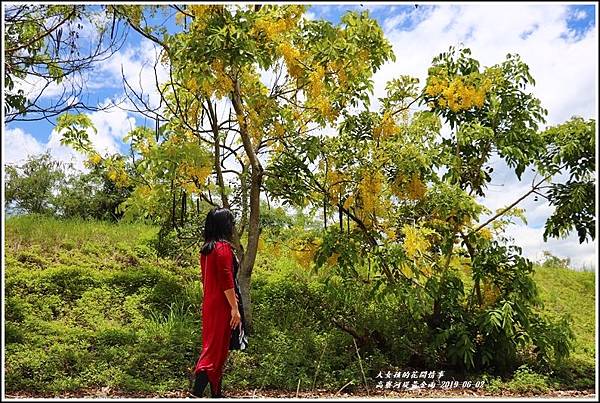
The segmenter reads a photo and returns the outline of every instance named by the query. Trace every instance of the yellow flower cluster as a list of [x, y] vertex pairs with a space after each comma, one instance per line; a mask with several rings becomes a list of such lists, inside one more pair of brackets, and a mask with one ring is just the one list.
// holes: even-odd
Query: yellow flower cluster
[[302, 267], [307, 268], [311, 267], [314, 259], [315, 254], [321, 243], [321, 242], [318, 238], [316, 242], [304, 241], [300, 241], [294, 246], [294, 250], [293, 257]]
[[138, 145], [138, 147], [142, 155], [147, 156], [150, 150], [150, 148], [148, 142], [140, 142]]
[[497, 286], [496, 286], [490, 281], [484, 279], [482, 282], [481, 292], [482, 296], [482, 307], [486, 307], [491, 306], [495, 304], [500, 295], [500, 291]]
[[470, 109], [474, 107], [479, 108], [483, 106], [486, 95], [491, 86], [491, 81], [487, 78], [480, 80], [473, 77], [465, 76], [457, 76], [451, 80], [443, 76], [433, 76], [429, 78], [425, 91], [426, 94], [433, 97], [437, 97], [437, 105], [443, 108], [448, 108], [454, 112]]
[[354, 196], [353, 195], [349, 195], [344, 202], [343, 206], [345, 209], [349, 209], [352, 204], [353, 204], [354, 200]]
[[413, 173], [409, 179], [404, 175], [401, 174], [397, 175], [392, 185], [392, 190], [397, 197], [404, 199], [421, 200], [424, 196], [427, 190], [426, 185], [422, 182], [417, 173]]
[[485, 239], [489, 241], [493, 239], [493, 235], [491, 231], [487, 228], [481, 228], [483, 229], [479, 230], [479, 234]]
[[423, 263], [419, 265], [420, 267], [420, 273], [426, 277], [428, 278], [431, 277], [431, 276], [433, 272], [433, 268], [431, 264], [427, 264], [426, 262], [421, 262]]
[[321, 96], [315, 99], [308, 103], [309, 106], [316, 108], [321, 115], [328, 121], [332, 123], [338, 118], [339, 112], [332, 108], [331, 102], [324, 96]]
[[[327, 173], [326, 181], [329, 187], [329, 192], [331, 195], [331, 202], [336, 205], [339, 201], [339, 196], [344, 190], [345, 186], [345, 182], [346, 177], [343, 172], [333, 169]], [[323, 160], [321, 160], [319, 164], [319, 168], [322, 169], [324, 168]]]
[[392, 228], [388, 228], [383, 230], [386, 235], [387, 239], [394, 240], [396, 237], [396, 231]]
[[212, 95], [213, 91], [213, 87], [208, 79], [203, 79], [200, 84], [199, 87], [199, 92], [203, 95], [210, 98]]
[[326, 260], [327, 265], [331, 267], [336, 265], [338, 261], [340, 254], [336, 252], [335, 252]]
[[199, 86], [195, 77], [191, 77], [187, 82], [186, 85], [189, 91], [190, 90], [191, 92], [195, 92], [198, 90]]
[[412, 177], [407, 186], [407, 193], [410, 199], [419, 200], [423, 198], [426, 192], [427, 188], [416, 173], [413, 173]]
[[95, 153], [95, 154], [91, 156], [89, 160], [93, 165], [97, 165], [102, 161], [102, 157], [97, 153]]
[[430, 248], [430, 243], [422, 233], [419, 229], [409, 225], [403, 225], [402, 232], [404, 235], [403, 248], [409, 258], [414, 259], [418, 255], [422, 254]]
[[355, 56], [355, 61], [361, 64], [366, 65], [369, 59], [370, 54], [369, 53], [366, 49], [361, 49]]
[[204, 29], [206, 26], [206, 22], [210, 15], [211, 14], [220, 12], [224, 7], [224, 5], [190, 5], [186, 11], [194, 16], [193, 23], [195, 29]]
[[215, 75], [215, 79], [214, 86], [215, 94], [219, 99], [223, 97], [228, 95], [233, 89], [233, 82], [229, 76], [225, 72], [223, 62], [219, 59], [215, 59], [211, 64], [212, 70]]
[[200, 191], [192, 181], [189, 181], [184, 183], [181, 186], [185, 191], [188, 194], [192, 194], [197, 193]]
[[[322, 82], [309, 81], [307, 91], [307, 96], [306, 107], [315, 109], [318, 114], [330, 123], [333, 124], [339, 115], [339, 111], [334, 108], [331, 101], [323, 91], [324, 86]], [[301, 120], [305, 117], [298, 115], [298, 119]], [[303, 121], [301, 125], [306, 124]]]
[[365, 174], [359, 184], [358, 189], [362, 203], [362, 211], [366, 213], [366, 222], [372, 222], [371, 214], [375, 214], [379, 211], [379, 207], [382, 187], [384, 178], [380, 171], [370, 171]]
[[255, 145], [256, 145], [260, 142], [262, 138], [264, 121], [263, 117], [257, 113], [254, 108], [247, 108], [247, 123], [248, 131]]
[[396, 133], [398, 129], [393, 117], [387, 110], [382, 119], [380, 124], [373, 129], [373, 137], [377, 140], [382, 140], [386, 139]]
[[273, 131], [276, 136], [276, 137], [281, 138], [285, 135], [285, 128], [281, 123], [277, 122], [275, 122], [273, 127]]
[[207, 177], [211, 174], [212, 170], [212, 166], [199, 166], [193, 165], [185, 162], [180, 164], [178, 168], [178, 175], [184, 178], [189, 179], [196, 179], [200, 183], [204, 183]]
[[318, 98], [321, 94], [323, 90], [324, 86], [324, 80], [325, 70], [321, 65], [317, 65], [317, 67], [309, 74], [308, 81], [308, 95], [312, 98]]
[[130, 181], [129, 177], [125, 171], [121, 169], [118, 169], [110, 168], [107, 175], [110, 180], [113, 181], [118, 188], [123, 188], [129, 185]]
[[282, 33], [286, 32], [290, 29], [295, 25], [295, 21], [286, 18], [284, 19], [273, 20], [263, 19], [258, 19], [256, 22], [254, 27], [250, 30], [250, 35], [255, 36], [259, 33], [264, 33], [267, 41], [271, 41], [275, 39]]
[[138, 195], [144, 198], [146, 198], [150, 196], [152, 192], [152, 188], [146, 185], [147, 186], [138, 186], [135, 191]]
[[299, 62], [300, 56], [300, 51], [287, 42], [283, 42], [283, 43], [279, 45], [279, 52], [283, 55], [287, 68], [288, 73], [291, 77], [295, 78], [299, 78], [302, 72], [302, 67]]

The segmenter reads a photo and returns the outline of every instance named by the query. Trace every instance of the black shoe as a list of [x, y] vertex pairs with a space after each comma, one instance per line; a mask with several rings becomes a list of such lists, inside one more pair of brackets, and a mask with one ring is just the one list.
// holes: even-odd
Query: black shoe
[[192, 390], [190, 394], [195, 397], [200, 398], [203, 396], [205, 388], [209, 382], [208, 377], [205, 371], [201, 371], [196, 374], [194, 385]]
[[219, 384], [217, 387], [213, 387], [212, 383], [210, 386], [211, 394], [211, 398], [223, 398], [227, 397], [222, 394], [221, 386], [221, 382], [219, 380]]

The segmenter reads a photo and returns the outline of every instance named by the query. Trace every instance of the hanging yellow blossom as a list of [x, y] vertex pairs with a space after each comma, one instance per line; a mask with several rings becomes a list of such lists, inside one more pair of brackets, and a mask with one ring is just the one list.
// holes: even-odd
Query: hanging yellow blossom
[[263, 18], [258, 18], [255, 23], [255, 26], [251, 30], [249, 34], [256, 37], [258, 34], [263, 33], [267, 42], [275, 40], [280, 34], [285, 32], [291, 28], [294, 24], [294, 22], [288, 19], [280, 19], [276, 20]]
[[102, 161], [102, 157], [97, 153], [94, 153], [90, 158], [89, 160], [92, 165], [97, 165]]
[[427, 189], [423, 182], [420, 179], [418, 173], [413, 173], [410, 181], [407, 186], [407, 194], [410, 199], [417, 200], [421, 200], [425, 194]]
[[384, 232], [386, 235], [388, 239], [394, 240], [396, 237], [396, 231], [392, 228], [388, 228], [390, 229], [385, 229]]
[[422, 262], [424, 263], [420, 265], [420, 273], [424, 276], [428, 278], [431, 277], [432, 273], [433, 273], [433, 269], [432, 265], [425, 262]]
[[487, 93], [491, 87], [491, 80], [487, 77], [482, 79], [480, 74], [476, 73], [466, 76], [457, 76], [452, 79], [448, 78], [445, 73], [439, 73], [439, 75], [435, 75], [428, 78], [427, 85], [424, 92], [431, 97], [437, 97], [437, 103], [439, 107], [445, 108], [447, 107], [454, 112], [470, 109], [474, 107], [479, 108], [483, 106]]
[[300, 55], [300, 51], [292, 46], [287, 42], [283, 42], [279, 47], [279, 52], [283, 55], [287, 68], [288, 73], [291, 77], [295, 78], [299, 78], [302, 72], [302, 68], [299, 62]]
[[336, 252], [335, 251], [327, 260], [327, 265], [329, 265], [331, 267], [336, 265], [338, 261], [340, 254]]
[[408, 278], [412, 278], [414, 274], [412, 269], [411, 268], [406, 262], [402, 262], [401, 264], [400, 262], [400, 271]]
[[491, 240], [493, 239], [493, 235], [491, 231], [490, 230], [486, 228], [482, 228], [479, 232], [479, 233], [483, 238], [487, 240]]
[[349, 195], [344, 202], [343, 206], [346, 210], [350, 208], [354, 202], [354, 197], [353, 195]]
[[310, 100], [307, 105], [316, 109], [319, 114], [326, 120], [331, 123], [335, 122], [335, 121], [339, 115], [339, 111], [333, 108], [331, 101], [327, 98], [322, 95], [317, 98]]
[[182, 162], [178, 167], [177, 174], [185, 180], [195, 180], [200, 183], [204, 183], [209, 175], [211, 174], [212, 170], [211, 166], [197, 166], [186, 162]]
[[219, 59], [215, 59], [211, 64], [212, 69], [215, 76], [214, 88], [216, 97], [220, 99], [221, 98], [228, 95], [233, 89], [233, 82], [229, 76], [225, 73], [223, 62]]
[[205, 28], [207, 24], [207, 20], [210, 18], [211, 14], [218, 13], [224, 8], [224, 5], [206, 5], [194, 4], [188, 6], [187, 12], [195, 17], [192, 20], [192, 29], [201, 30]]
[[118, 169], [110, 168], [107, 175], [110, 180], [119, 188], [123, 188], [129, 185], [130, 182], [129, 177], [125, 171], [121, 169]]
[[324, 86], [324, 76], [325, 72], [323, 66], [319, 65], [309, 74], [308, 87], [308, 95], [312, 98], [318, 98], [321, 94], [323, 90]]
[[491, 306], [495, 304], [500, 295], [500, 291], [496, 285], [489, 281], [484, 278], [481, 283], [481, 287], [482, 307], [487, 307]]
[[277, 138], [281, 138], [284, 137], [285, 133], [285, 129], [283, 125], [281, 123], [277, 122], [275, 122], [274, 125], [274, 132]]
[[380, 201], [381, 193], [384, 177], [380, 171], [370, 171], [365, 173], [358, 186], [358, 191], [362, 203], [361, 210], [363, 211], [365, 219], [364, 220], [366, 224], [373, 224], [373, 219], [372, 217], [377, 215], [380, 209]]
[[417, 255], [421, 255], [429, 249], [430, 243], [424, 235], [422, 230], [420, 230], [415, 227], [408, 225], [403, 225], [402, 232], [404, 235], [403, 248], [409, 258], [414, 259]]
[[380, 124], [373, 129], [373, 137], [377, 140], [384, 140], [396, 133], [398, 129], [393, 117], [389, 111], [385, 111]]

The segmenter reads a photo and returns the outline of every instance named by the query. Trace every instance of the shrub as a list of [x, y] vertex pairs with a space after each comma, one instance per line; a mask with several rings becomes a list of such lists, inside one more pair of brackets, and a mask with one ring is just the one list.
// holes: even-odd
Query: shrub
[[525, 365], [521, 365], [515, 372], [512, 379], [506, 383], [506, 388], [511, 391], [523, 393], [523, 392], [544, 393], [549, 391], [550, 387], [548, 377], [534, 372]]

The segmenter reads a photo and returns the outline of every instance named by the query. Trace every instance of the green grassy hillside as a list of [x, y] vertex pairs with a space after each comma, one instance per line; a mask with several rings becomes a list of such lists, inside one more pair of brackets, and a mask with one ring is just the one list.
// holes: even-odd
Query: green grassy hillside
[[[153, 245], [158, 228], [140, 224], [116, 224], [26, 216], [9, 218], [5, 225], [5, 383], [7, 391], [55, 392], [107, 386], [117, 390], [158, 392], [187, 389], [189, 369], [197, 359], [201, 343], [201, 310], [202, 289], [199, 282], [196, 252], [192, 247], [177, 260], [157, 256]], [[395, 318], [398, 306], [392, 299], [373, 302], [360, 285], [354, 288], [347, 284], [324, 286], [322, 277], [303, 268], [284, 248], [265, 241], [258, 256], [252, 280], [252, 297], [255, 332], [247, 352], [232, 352], [227, 363], [225, 385], [234, 385], [238, 388], [270, 388], [310, 390], [315, 387], [336, 391], [350, 383], [347, 389], [360, 388], [364, 370], [369, 378], [388, 365], [403, 365], [409, 356], [402, 342], [392, 343], [388, 357], [367, 345], [362, 347], [361, 361], [357, 360], [353, 337], [331, 325], [331, 312], [351, 312], [356, 322], [379, 328], [382, 334], [398, 334], [398, 323], [406, 323], [405, 318]], [[594, 386], [595, 344], [595, 299], [594, 274], [538, 267], [534, 276], [549, 315], [571, 314], [576, 338], [573, 355], [556, 369], [551, 379], [522, 370], [506, 383], [491, 377], [490, 387], [517, 390], [551, 386], [588, 388]]]
[[558, 315], [566, 313], [572, 317], [572, 329], [576, 337], [572, 353], [563, 366], [557, 369], [557, 376], [565, 386], [591, 386], [595, 377], [595, 345], [596, 313], [595, 272], [580, 272], [567, 269], [536, 266], [534, 276], [541, 297], [544, 303], [543, 311], [549, 315]]

